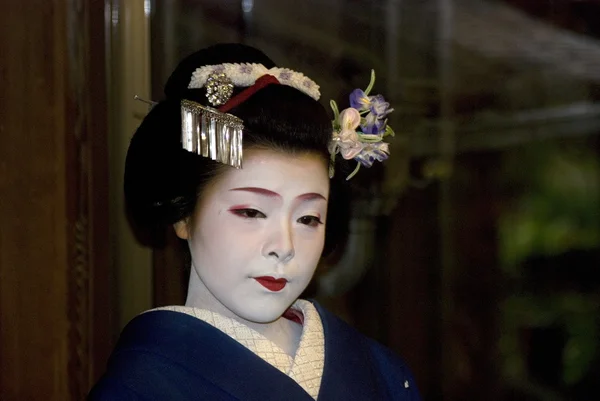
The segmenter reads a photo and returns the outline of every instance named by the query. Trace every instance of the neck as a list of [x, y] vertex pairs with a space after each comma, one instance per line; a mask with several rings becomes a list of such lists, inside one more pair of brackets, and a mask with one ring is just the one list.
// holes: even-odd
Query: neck
[[229, 318], [236, 320], [261, 334], [284, 350], [287, 354], [293, 357], [297, 350], [302, 331], [302, 326], [298, 324], [280, 316], [276, 320], [266, 323], [253, 322], [242, 318], [230, 310], [214, 297], [199, 277], [193, 265], [190, 270], [190, 278], [188, 288], [188, 293], [185, 306], [208, 310]]

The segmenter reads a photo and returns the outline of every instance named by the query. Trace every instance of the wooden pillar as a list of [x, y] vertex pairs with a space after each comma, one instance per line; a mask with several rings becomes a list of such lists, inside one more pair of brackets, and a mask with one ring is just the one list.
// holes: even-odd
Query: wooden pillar
[[28, 1], [8, 0], [3, 2], [0, 17], [0, 217], [0, 397], [3, 401], [22, 400], [81, 400], [104, 365], [112, 340], [111, 304], [107, 295], [111, 277], [108, 253], [105, 65], [104, 46], [104, 1]]
[[388, 290], [389, 313], [386, 317], [388, 331], [385, 343], [403, 357], [414, 374], [423, 398], [429, 400], [443, 400], [441, 379], [443, 375], [441, 361], [443, 352], [441, 343], [442, 329], [441, 285], [440, 274], [441, 266], [438, 204], [439, 200], [439, 185], [432, 183], [424, 188], [409, 188], [401, 198], [397, 207], [390, 218], [390, 233], [385, 248], [385, 265], [381, 267], [389, 271]]
[[110, 200], [111, 248], [116, 278], [116, 284], [111, 293], [117, 300], [117, 317], [119, 332], [134, 316], [153, 307], [153, 296], [152, 289], [153, 281], [151, 249], [140, 244], [130, 228], [125, 212], [125, 201], [123, 192], [125, 161], [130, 141], [135, 131], [148, 111], [148, 105], [134, 99], [135, 94], [144, 99], [153, 99], [150, 95], [149, 16], [148, 2], [136, 0], [106, 0], [110, 12], [109, 63], [111, 70], [109, 83], [110, 115], [110, 134], [108, 139], [109, 153], [110, 189], [111, 196]]
[[474, 400], [485, 399], [491, 401], [502, 399], [500, 384], [498, 346], [500, 315], [499, 303], [503, 279], [498, 263], [498, 241], [497, 226], [499, 207], [499, 184], [498, 174], [501, 160], [498, 153], [484, 152], [463, 155], [458, 158], [452, 178], [448, 183], [448, 190], [441, 202], [449, 202], [448, 237], [452, 251], [452, 269], [444, 274], [445, 299], [446, 307], [442, 316], [444, 324], [443, 346], [445, 365], [455, 367], [444, 371], [444, 399], [455, 400]]

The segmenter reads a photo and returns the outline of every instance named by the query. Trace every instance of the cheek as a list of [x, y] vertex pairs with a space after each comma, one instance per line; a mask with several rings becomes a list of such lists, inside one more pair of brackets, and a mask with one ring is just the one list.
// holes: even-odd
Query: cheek
[[210, 214], [206, 214], [201, 221], [202, 224], [197, 224], [190, 243], [189, 244], [192, 249], [192, 255], [196, 257], [199, 264], [209, 264], [224, 269], [250, 256], [256, 251], [260, 237], [257, 233], [257, 228], [242, 219], [231, 214], [226, 210], [221, 210]]
[[307, 232], [301, 232], [297, 235], [295, 247], [296, 247], [296, 255], [302, 258], [305, 263], [317, 263], [322, 253], [325, 239], [324, 227], [320, 227], [320, 232], [315, 233]]
[[227, 238], [225, 226], [219, 222], [218, 213], [205, 213], [195, 221], [194, 228], [191, 238], [188, 242], [194, 263], [197, 267], [203, 270], [208, 266], [213, 267], [222, 263], [231, 250], [231, 246]]

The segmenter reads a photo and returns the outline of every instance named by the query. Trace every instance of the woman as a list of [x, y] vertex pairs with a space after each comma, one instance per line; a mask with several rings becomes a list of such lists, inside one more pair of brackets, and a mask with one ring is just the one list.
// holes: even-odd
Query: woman
[[[192, 263], [186, 305], [160, 308], [138, 315], [124, 330], [108, 365], [107, 372], [89, 395], [94, 400], [419, 400], [414, 380], [405, 365], [388, 350], [352, 329], [314, 302], [298, 299], [310, 282], [320, 258], [336, 245], [335, 191], [329, 191], [339, 177], [331, 161], [337, 152], [368, 164], [384, 154], [356, 141], [357, 113], [335, 113], [339, 124], [332, 141], [332, 126], [324, 107], [318, 103], [318, 86], [300, 73], [275, 67], [274, 63], [258, 50], [242, 45], [217, 45], [191, 55], [178, 66], [165, 87], [166, 99], [154, 106], [132, 139], [126, 162], [125, 193], [133, 221], [139, 225], [172, 224], [177, 235], [188, 243]], [[365, 152], [355, 151], [362, 145]]]

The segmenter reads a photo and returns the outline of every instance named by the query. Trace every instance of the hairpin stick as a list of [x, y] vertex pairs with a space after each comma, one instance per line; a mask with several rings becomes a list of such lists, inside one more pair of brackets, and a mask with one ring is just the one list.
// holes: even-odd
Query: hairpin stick
[[135, 95], [134, 98], [134, 100], [137, 100], [142, 102], [148, 104], [150, 108], [154, 107], [159, 102], [151, 101], [147, 100], [142, 98], [137, 95]]

